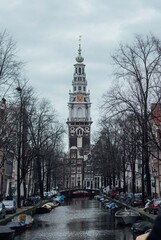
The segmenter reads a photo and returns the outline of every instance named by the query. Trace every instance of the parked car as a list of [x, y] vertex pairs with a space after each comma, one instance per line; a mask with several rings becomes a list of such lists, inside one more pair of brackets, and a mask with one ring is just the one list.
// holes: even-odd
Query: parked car
[[4, 204], [6, 209], [6, 213], [16, 213], [16, 202], [13, 200], [4, 200], [3, 203]]
[[0, 219], [5, 218], [6, 215], [6, 211], [5, 206], [2, 201], [1, 203], [0, 201]]
[[142, 193], [135, 193], [133, 196], [132, 200], [131, 201], [131, 205], [132, 207], [141, 206], [143, 205], [142, 200]]
[[149, 205], [148, 208], [148, 212], [150, 213], [157, 214], [161, 205], [161, 198], [156, 198], [158, 199], [152, 199], [152, 200]]

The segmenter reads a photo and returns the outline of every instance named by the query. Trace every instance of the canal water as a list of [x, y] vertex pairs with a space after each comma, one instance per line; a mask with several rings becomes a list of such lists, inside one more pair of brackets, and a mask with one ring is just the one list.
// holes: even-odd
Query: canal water
[[92, 199], [93, 200], [85, 199], [72, 199], [64, 204], [64, 206], [60, 206], [54, 209], [50, 213], [44, 214], [38, 214], [34, 215], [35, 222], [32, 229], [26, 231], [20, 235], [15, 236], [15, 240], [135, 240], [131, 232], [130, 227], [120, 226], [117, 225], [114, 219], [114, 215], [111, 214], [109, 210], [105, 209], [98, 200]]

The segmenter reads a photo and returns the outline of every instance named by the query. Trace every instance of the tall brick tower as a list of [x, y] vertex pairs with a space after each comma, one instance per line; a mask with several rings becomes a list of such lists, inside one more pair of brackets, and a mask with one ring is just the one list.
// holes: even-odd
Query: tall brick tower
[[87, 89], [87, 83], [85, 69], [84, 59], [81, 54], [82, 50], [81, 49], [81, 39], [80, 37], [79, 42], [78, 56], [76, 58], [76, 62], [74, 65], [74, 71], [72, 83], [72, 89], [69, 93], [69, 103], [68, 101], [69, 116], [67, 120], [68, 129], [69, 145], [70, 170], [70, 178], [66, 179], [66, 183], [72, 187], [76, 187], [80, 188], [85, 185], [84, 180], [84, 163], [87, 156], [90, 152], [91, 139], [91, 126], [92, 122], [90, 109], [91, 111], [90, 93]]

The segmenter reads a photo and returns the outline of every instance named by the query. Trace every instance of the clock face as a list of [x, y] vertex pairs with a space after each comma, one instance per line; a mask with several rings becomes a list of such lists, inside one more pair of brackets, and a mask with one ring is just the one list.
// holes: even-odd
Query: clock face
[[81, 95], [77, 95], [77, 102], [83, 102], [83, 96]]

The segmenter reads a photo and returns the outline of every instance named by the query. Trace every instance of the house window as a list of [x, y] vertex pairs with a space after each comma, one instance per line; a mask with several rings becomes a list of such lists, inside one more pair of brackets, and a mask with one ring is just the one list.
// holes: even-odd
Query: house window
[[77, 178], [77, 186], [80, 187], [81, 180], [79, 175]]
[[76, 153], [74, 152], [71, 153], [71, 158], [76, 158]]
[[81, 91], [81, 86], [78, 86], [78, 90]]
[[74, 167], [71, 168], [71, 173], [76, 173], [76, 168]]
[[74, 86], [74, 91], [76, 91], [76, 86]]
[[66, 173], [70, 173], [70, 168], [68, 167], [66, 167], [65, 171]]
[[77, 167], [77, 173], [81, 173], [81, 167]]
[[77, 160], [77, 164], [82, 164], [82, 160]]
[[75, 187], [75, 176], [72, 176], [71, 179], [71, 186], [74, 187]]
[[69, 179], [67, 175], [66, 178], [66, 188], [69, 188]]
[[75, 165], [76, 163], [76, 159], [72, 159], [71, 162], [72, 165]]

